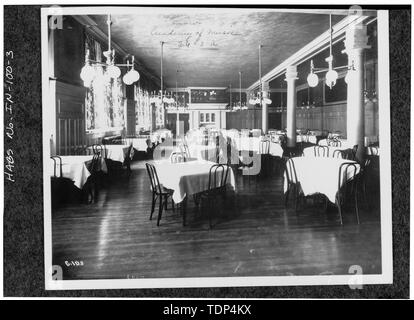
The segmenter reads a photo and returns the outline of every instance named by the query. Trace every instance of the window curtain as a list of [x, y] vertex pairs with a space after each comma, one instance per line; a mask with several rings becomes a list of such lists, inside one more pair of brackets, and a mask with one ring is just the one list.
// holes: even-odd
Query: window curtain
[[148, 91], [136, 85], [135, 88], [136, 113], [136, 132], [147, 131], [151, 130], [152, 124], [152, 110], [150, 102], [150, 95]]
[[[125, 126], [124, 107], [123, 85], [121, 78], [115, 79], [111, 79], [106, 76], [102, 66], [95, 66], [95, 72], [96, 76], [89, 88], [87, 88], [85, 105], [86, 107], [86, 130], [108, 130]], [[90, 53], [90, 59], [97, 61], [102, 61], [102, 51], [100, 43], [95, 40], [85, 32], [85, 50], [89, 49]]]

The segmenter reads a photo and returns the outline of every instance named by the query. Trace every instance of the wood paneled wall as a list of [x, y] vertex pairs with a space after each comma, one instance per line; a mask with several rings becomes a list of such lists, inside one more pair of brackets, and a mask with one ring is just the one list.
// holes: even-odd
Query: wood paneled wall
[[[346, 126], [347, 108], [346, 102], [341, 104], [326, 105], [322, 107], [318, 107], [311, 109], [306, 109], [296, 108], [296, 125], [297, 129], [315, 129], [332, 131], [341, 131], [346, 138], [347, 132]], [[250, 110], [231, 112], [226, 113], [226, 129], [261, 128], [262, 118], [262, 109]], [[378, 120], [378, 105], [368, 101], [365, 108], [365, 131], [367, 136], [379, 135]], [[281, 117], [281, 121], [275, 125], [269, 123], [269, 128], [274, 129], [281, 129], [286, 127], [286, 110]], [[276, 112], [269, 110], [269, 115]]]
[[246, 129], [261, 128], [262, 124], [262, 110], [260, 109], [253, 110], [252, 108], [247, 110], [242, 110], [234, 112], [226, 112], [226, 129]]
[[72, 85], [57, 81], [56, 84], [56, 149], [55, 147], [56, 154], [61, 155], [73, 154], [76, 148], [85, 145], [86, 141], [85, 128], [85, 88], [80, 86]]

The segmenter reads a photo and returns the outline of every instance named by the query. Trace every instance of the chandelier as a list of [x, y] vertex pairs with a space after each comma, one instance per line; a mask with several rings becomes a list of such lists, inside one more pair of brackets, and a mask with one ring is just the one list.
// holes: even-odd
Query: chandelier
[[283, 87], [281, 83], [280, 100], [280, 105], [278, 106], [276, 106], [275, 111], [278, 113], [283, 113], [284, 109], [285, 109], [283, 103], [283, 90], [282, 92]]
[[307, 110], [315, 108], [315, 103], [313, 100], [311, 103], [310, 94], [310, 87], [308, 87], [308, 97], [306, 102], [304, 101], [302, 102], [301, 107], [302, 110]]
[[[131, 65], [128, 59], [126, 64], [115, 64], [115, 50], [111, 48], [111, 15], [108, 15], [107, 23], [108, 29], [108, 50], [103, 53], [107, 61], [104, 62], [92, 60], [90, 58], [90, 53], [89, 49], [86, 50], [85, 57], [85, 64], [81, 70], [80, 77], [83, 81], [85, 87], [89, 87], [96, 78], [103, 76], [105, 80], [118, 79], [121, 75], [121, 71], [119, 67], [126, 67], [127, 71], [123, 77], [123, 81], [126, 85], [130, 85], [139, 80], [140, 76], [138, 72], [134, 68], [134, 64], [135, 60], [133, 55], [131, 59]], [[99, 73], [98, 70], [103, 67], [107, 68], [103, 73]]]
[[234, 112], [248, 109], [246, 102], [242, 102], [242, 92], [241, 85], [242, 73], [243, 72], [239, 71], [239, 101], [233, 103], [232, 101], [232, 97], [231, 84], [230, 85], [230, 108], [231, 112]]
[[[333, 31], [332, 26], [332, 15], [329, 16], [330, 26], [329, 30], [330, 34], [330, 47], [329, 45], [330, 52], [329, 56], [325, 60], [328, 64], [328, 68], [315, 68], [312, 59], [310, 62], [310, 72], [307, 78], [308, 85], [311, 87], [315, 87], [318, 85], [319, 81], [317, 74], [318, 73], [326, 72], [325, 78], [327, 86], [331, 89], [335, 85], [338, 78], [338, 74], [336, 70], [345, 69], [355, 71], [354, 65], [354, 61], [352, 61], [351, 65], [337, 67], [333, 67], [332, 43], [332, 36]], [[346, 78], [345, 76], [345, 81], [348, 83], [350, 73], [348, 72]]]
[[272, 101], [269, 97], [269, 93], [265, 91], [263, 91], [262, 84], [262, 79], [261, 52], [261, 48], [263, 47], [260, 43], [259, 48], [259, 89], [257, 93], [256, 94], [252, 94], [249, 100], [249, 104], [255, 105], [259, 105], [261, 106], [263, 101], [266, 104], [270, 104], [273, 102]]

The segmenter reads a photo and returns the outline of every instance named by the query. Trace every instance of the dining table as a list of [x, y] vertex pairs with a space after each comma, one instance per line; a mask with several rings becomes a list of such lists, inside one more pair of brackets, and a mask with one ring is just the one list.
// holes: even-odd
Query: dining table
[[[188, 197], [208, 190], [209, 182], [210, 168], [217, 163], [215, 163], [210, 161], [197, 159], [195, 160], [183, 162], [173, 163], [169, 160], [162, 160], [154, 161], [160, 183], [164, 187], [173, 191], [172, 198], [175, 203], [183, 203], [183, 221], [185, 225], [186, 203]], [[227, 185], [235, 191], [236, 187], [234, 173], [230, 166], [228, 167]]]
[[140, 151], [147, 152], [147, 149], [151, 147], [151, 142], [150, 138], [146, 137], [137, 137], [133, 138], [126, 138], [127, 143], [132, 145], [135, 150]]
[[[131, 151], [129, 155], [128, 152], [130, 145], [120, 144], [104, 144], [106, 145], [102, 145], [102, 153], [103, 158], [119, 162], [124, 163], [127, 157], [133, 158], [133, 150], [131, 147]], [[92, 146], [87, 147], [87, 151], [89, 154], [93, 154], [93, 150]]]
[[[360, 165], [355, 161], [338, 158], [318, 157], [295, 157], [290, 159], [292, 159], [295, 169], [297, 182], [299, 182], [304, 196], [307, 196], [315, 194], [322, 194], [326, 196], [330, 202], [335, 203], [337, 193], [339, 189], [345, 182], [350, 180], [354, 175], [355, 170], [355, 177], [360, 171]], [[342, 168], [341, 179], [341, 185], [339, 185], [340, 174], [339, 171], [341, 165], [347, 163], [353, 164], [356, 168], [346, 171]], [[285, 172], [284, 181], [284, 191], [286, 194], [288, 186], [287, 179]]]
[[[74, 185], [80, 189], [84, 186], [88, 178], [91, 174], [90, 170], [91, 162], [92, 164], [93, 155], [71, 155], [69, 156], [59, 156], [62, 161], [62, 177], [68, 178], [74, 181]], [[50, 176], [54, 176], [55, 168], [56, 170], [56, 176], [60, 178], [60, 170], [59, 168], [60, 162], [57, 158], [55, 163], [52, 159], [49, 159], [49, 164]], [[99, 156], [98, 170], [106, 173], [108, 172], [106, 164], [103, 158]]]

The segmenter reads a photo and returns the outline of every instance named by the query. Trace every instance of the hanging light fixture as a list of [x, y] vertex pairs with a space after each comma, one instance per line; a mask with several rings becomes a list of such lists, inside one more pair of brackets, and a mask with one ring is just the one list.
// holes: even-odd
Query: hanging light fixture
[[161, 41], [160, 43], [161, 47], [160, 66], [160, 84], [161, 88], [158, 93], [155, 91], [152, 92], [150, 98], [150, 103], [154, 103], [158, 106], [160, 106], [163, 104], [167, 104], [166, 109], [170, 109], [175, 102], [175, 100], [172, 96], [171, 92], [164, 91], [163, 84], [164, 86], [163, 79], [163, 52], [164, 44], [167, 42]]
[[283, 100], [283, 93], [282, 89], [283, 89], [282, 83], [281, 82], [280, 89], [281, 87], [280, 96], [280, 104], [277, 108], [276, 106], [276, 112], [278, 113], [282, 113], [284, 111]]
[[268, 95], [269, 93], [265, 91], [263, 91], [262, 84], [262, 67], [261, 62], [262, 64], [261, 57], [261, 48], [263, 47], [260, 43], [259, 48], [259, 89], [256, 94], [257, 95], [252, 95], [249, 100], [249, 104], [256, 105], [260, 104], [259, 105], [261, 106], [263, 102], [267, 104], [271, 104], [272, 102]]
[[326, 84], [330, 89], [335, 85], [338, 78], [338, 74], [336, 70], [341, 69], [348, 69], [349, 71], [346, 76], [345, 79], [346, 82], [350, 81], [350, 78], [355, 70], [353, 60], [350, 65], [337, 67], [333, 67], [332, 41], [333, 34], [332, 23], [332, 15], [329, 15], [330, 27], [329, 31], [330, 33], [330, 47], [329, 45], [330, 52], [329, 56], [325, 60], [328, 64], [328, 68], [315, 68], [312, 59], [310, 62], [310, 72], [307, 77], [307, 82], [310, 87], [315, 87], [318, 85], [319, 81], [317, 73], [326, 72], [325, 78]]
[[[123, 80], [125, 84], [130, 85], [139, 80], [140, 76], [138, 72], [134, 68], [134, 56], [132, 56], [131, 65], [128, 59], [126, 64], [115, 64], [115, 50], [111, 48], [111, 15], [108, 15], [107, 21], [108, 31], [108, 50], [103, 53], [106, 59], [106, 62], [94, 61], [89, 58], [90, 53], [89, 49], [86, 50], [85, 57], [85, 65], [81, 70], [80, 77], [83, 81], [85, 87], [89, 87], [94, 79], [97, 77], [103, 76], [107, 81], [118, 79], [121, 75], [121, 71], [119, 67], [127, 67], [127, 73], [123, 76]], [[103, 67], [107, 67], [103, 74], [98, 73], [96, 69]]]

